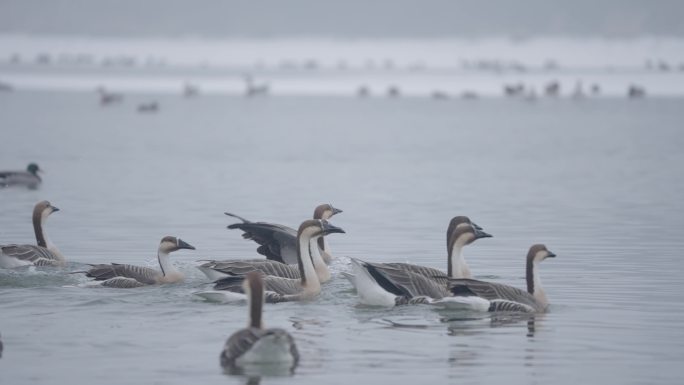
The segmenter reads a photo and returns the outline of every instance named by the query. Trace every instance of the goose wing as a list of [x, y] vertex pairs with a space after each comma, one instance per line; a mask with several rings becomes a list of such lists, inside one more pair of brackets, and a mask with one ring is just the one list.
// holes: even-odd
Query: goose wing
[[[302, 290], [301, 281], [298, 279], [294, 279], [271, 276], [264, 276], [263, 280], [265, 292], [265, 301], [269, 303], [273, 303], [291, 301], [295, 301], [301, 299]], [[243, 285], [244, 276], [229, 276], [215, 281], [214, 290], [220, 290], [229, 291], [237, 293], [244, 293]]]
[[390, 267], [396, 268], [414, 273], [425, 277], [441, 285], [447, 286], [448, 281], [448, 277], [446, 273], [441, 270], [429, 267], [405, 263], [386, 263], [382, 265], [386, 265]]
[[365, 267], [377, 282], [386, 290], [398, 296], [404, 296], [409, 298], [420, 297], [441, 298], [449, 294], [447, 288], [422, 275], [394, 266], [390, 266], [386, 264], [379, 264], [364, 262]]
[[4, 245], [0, 246], [1, 253], [9, 257], [18, 259], [19, 260], [31, 263], [36, 266], [50, 266], [59, 265], [62, 263], [56, 255], [46, 248], [34, 245], [25, 245], [12, 244], [8, 245]]
[[41, 178], [37, 175], [32, 174], [24, 171], [5, 171], [0, 173], [0, 187], [14, 185], [18, 184], [23, 185], [35, 185], [41, 182]]
[[283, 225], [261, 222], [244, 222], [233, 224], [228, 226], [229, 229], [239, 229], [243, 231], [243, 238], [253, 240], [261, 246], [256, 249], [258, 253], [265, 256], [269, 259], [289, 264], [297, 264], [297, 231], [291, 228]]
[[259, 271], [266, 275], [296, 279], [300, 278], [300, 272], [298, 267], [271, 260], [257, 259], [259, 260], [231, 261], [210, 261], [201, 265], [201, 267], [209, 268], [228, 275], [244, 275], [252, 271]]
[[534, 297], [527, 292], [515, 287], [507, 285], [471, 279], [449, 279], [449, 289], [453, 296], [469, 296], [474, 295], [492, 301], [504, 301], [513, 302], [536, 309], [540, 306]]
[[153, 269], [145, 267], [133, 265], [111, 263], [113, 264], [108, 264], [90, 265], [93, 267], [86, 272], [86, 276], [93, 278], [99, 281], [104, 281], [112, 279], [116, 277], [130, 278], [144, 285], [149, 285], [157, 283], [157, 279], [161, 273]]
[[147, 285], [133, 278], [121, 277], [115, 277], [102, 281], [101, 286], [116, 288], [135, 288], [144, 286], [148, 286]]

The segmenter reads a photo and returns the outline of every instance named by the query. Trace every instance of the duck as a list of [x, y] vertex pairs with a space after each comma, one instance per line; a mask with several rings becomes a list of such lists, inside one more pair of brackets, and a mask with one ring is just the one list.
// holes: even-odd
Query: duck
[[[473, 242], [477, 239], [492, 237], [492, 235], [483, 231], [483, 228], [471, 221], [469, 217], [465, 216], [456, 216], [451, 219], [448, 226], [446, 235], [447, 245], [447, 272], [435, 268], [405, 263], [375, 263], [374, 265], [379, 267], [383, 266], [412, 272], [423, 276], [444, 285], [448, 283], [447, 278], [471, 278], [471, 272], [463, 256], [463, 247]], [[350, 273], [342, 272], [343, 276], [346, 278], [356, 287], [355, 275]], [[470, 237], [473, 233], [474, 239]], [[472, 231], [468, 229], [472, 226]]]
[[[361, 303], [366, 305], [390, 307], [399, 305], [423, 303], [431, 303], [444, 297], [450, 295], [447, 285], [449, 277], [439, 270], [416, 265], [375, 263], [360, 260], [355, 258], [351, 258], [352, 270], [354, 274], [355, 286]], [[452, 248], [455, 244], [460, 248], [473, 242], [478, 238], [490, 235], [480, 231], [468, 223], [464, 224], [455, 227], [451, 241]], [[449, 258], [449, 274], [456, 274], [451, 258]]]
[[[344, 233], [344, 230], [331, 224], [326, 219], [312, 219], [302, 222], [297, 233], [298, 249], [298, 265], [300, 272], [300, 278], [296, 279], [273, 276], [263, 276], [265, 291], [265, 300], [269, 303], [310, 300], [316, 297], [322, 290], [311, 257], [311, 238], [333, 233]], [[246, 296], [243, 288], [244, 276], [229, 276], [216, 281], [214, 285], [214, 291], [206, 291], [194, 293], [200, 297], [214, 301], [227, 302], [245, 300]]]
[[134, 288], [151, 285], [177, 283], [183, 281], [184, 277], [182, 273], [177, 270], [169, 260], [169, 254], [176, 251], [184, 249], [195, 250], [195, 247], [178, 238], [171, 236], [165, 236], [161, 240], [158, 250], [157, 258], [160, 266], [160, 270], [135, 265], [111, 263], [112, 264], [90, 264], [91, 268], [86, 271], [77, 271], [72, 273], [85, 273], [87, 277], [94, 278], [95, 286], [99, 286], [115, 288]]
[[44, 171], [35, 163], [31, 163], [27, 166], [26, 171], [0, 171], [0, 187], [15, 186], [24, 186], [33, 189], [37, 188], [42, 182], [42, 178], [37, 174]]
[[50, 240], [47, 236], [44, 227], [46, 221], [51, 214], [60, 210], [48, 201], [44, 200], [37, 203], [34, 207], [32, 217], [33, 224], [37, 245], [23, 244], [14, 244], [0, 245], [0, 268], [12, 268], [29, 265], [40, 266], [64, 266], [66, 263], [66, 259], [54, 244]]
[[[197, 268], [213, 281], [228, 276], [233, 276], [244, 275], [251, 271], [259, 271], [266, 275], [297, 279], [301, 278], [299, 267], [294, 264], [290, 265], [277, 261], [266, 259], [249, 259], [245, 260], [208, 260]], [[311, 237], [309, 248], [313, 265], [320, 283], [327, 283], [331, 278], [331, 273], [320, 252], [318, 242], [322, 235]]]
[[[257, 249], [258, 253], [265, 256], [268, 259], [292, 265], [297, 263], [297, 254], [298, 250], [297, 241], [297, 230], [287, 226], [265, 222], [253, 222], [232, 213], [226, 212], [224, 214], [235, 218], [243, 222], [229, 225], [227, 229], [239, 229], [243, 231], [242, 237], [245, 239], [251, 239], [260, 245]], [[343, 212], [342, 210], [334, 207], [330, 204], [320, 204], [314, 209], [313, 219], [321, 219], [328, 220], [335, 215]], [[319, 251], [325, 263], [330, 264], [333, 259], [330, 247], [324, 236], [318, 239]]]
[[247, 367], [263, 365], [283, 367], [292, 372], [299, 362], [299, 353], [294, 338], [286, 330], [279, 328], [264, 328], [262, 320], [262, 312], [264, 301], [264, 283], [260, 272], [252, 271], [247, 273], [242, 285], [245, 294], [248, 300], [248, 309], [249, 319], [248, 326], [233, 333], [228, 339], [220, 355], [220, 365], [231, 374], [239, 374]]
[[494, 312], [504, 312], [543, 313], [549, 310], [549, 302], [541, 284], [541, 280], [537, 270], [539, 264], [548, 258], [553, 258], [557, 255], [548, 250], [544, 244], [535, 244], [530, 247], [526, 257], [526, 275], [527, 291], [512, 286], [472, 279], [449, 279], [449, 290], [451, 295], [436, 303], [441, 303], [450, 308], [458, 308], [462, 307], [471, 310]]

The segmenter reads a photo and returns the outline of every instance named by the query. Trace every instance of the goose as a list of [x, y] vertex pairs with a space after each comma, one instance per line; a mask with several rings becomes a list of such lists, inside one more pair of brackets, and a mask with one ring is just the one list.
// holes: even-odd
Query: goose
[[[257, 249], [258, 254], [265, 255], [267, 259], [282, 262], [288, 264], [297, 264], [297, 230], [283, 225], [264, 222], [253, 222], [231, 213], [226, 212], [225, 215], [231, 216], [243, 222], [229, 225], [227, 229], [239, 229], [243, 231], [242, 237], [245, 239], [252, 239], [260, 245]], [[330, 204], [321, 204], [315, 208], [313, 218], [327, 220], [339, 213], [343, 211], [334, 207]], [[325, 238], [321, 236], [318, 240], [320, 252], [322, 257], [327, 264], [331, 263], [333, 258], [330, 252], [330, 247]]]
[[48, 217], [53, 213], [60, 210], [56, 207], [52, 206], [49, 201], [40, 201], [34, 207], [32, 219], [37, 245], [17, 244], [0, 245], [0, 267], [5, 268], [11, 268], [28, 265], [43, 266], [62, 266], [66, 264], [65, 258], [57, 248], [46, 235], [44, 229], [44, 225]]
[[[233, 276], [244, 275], [251, 271], [261, 271], [263, 274], [287, 278], [297, 279], [302, 278], [298, 265], [289, 265], [281, 262], [265, 259], [249, 259], [247, 260], [209, 260], [197, 267], [209, 278], [214, 281], [227, 276]], [[323, 235], [311, 237], [310, 244], [311, 257], [319, 282], [322, 283], [328, 282], [331, 278], [330, 271], [322, 257], [318, 245], [318, 241]]]
[[0, 171], [0, 187], [12, 186], [16, 185], [19, 186], [23, 186], [31, 188], [37, 188], [41, 184], [42, 180], [38, 174], [39, 172], [43, 172], [36, 163], [31, 163], [27, 166], [26, 171]]
[[184, 279], [183, 274], [178, 271], [169, 260], [169, 253], [183, 249], [195, 250], [195, 247], [178, 238], [171, 236], [164, 236], [161, 241], [158, 250], [158, 260], [161, 271], [150, 268], [134, 265], [111, 263], [113, 264], [98, 264], [92, 266], [88, 271], [78, 271], [72, 273], [85, 273], [87, 277], [95, 278], [96, 286], [100, 286], [116, 288], [132, 288], [158, 284], [164, 284], [180, 282]]
[[238, 372], [246, 366], [257, 365], [264, 365], [284, 367], [292, 371], [299, 361], [299, 354], [293, 337], [285, 329], [275, 328], [264, 329], [262, 321], [262, 312], [264, 300], [264, 284], [260, 273], [253, 271], [246, 275], [243, 284], [243, 290], [248, 298], [249, 318], [248, 327], [235, 332], [228, 339], [220, 356], [220, 365], [231, 373]]
[[504, 311], [534, 313], [547, 311], [549, 303], [541, 284], [540, 275], [536, 272], [539, 263], [548, 258], [557, 257], [554, 253], [548, 250], [544, 244], [536, 244], [530, 247], [526, 259], [526, 272], [527, 292], [512, 286], [501, 284], [471, 279], [449, 279], [449, 290], [452, 296], [436, 302], [444, 303], [452, 308], [462, 305], [469, 309], [493, 312]]
[[[447, 285], [447, 277], [456, 278], [471, 278], [470, 270], [463, 256], [463, 247], [473, 242], [477, 239], [491, 237], [489, 233], [484, 232], [482, 228], [473, 222], [466, 216], [456, 216], [450, 220], [446, 235], [447, 243], [447, 273], [435, 268], [405, 263], [376, 263], [375, 266], [386, 266], [407, 271], [424, 276], [443, 285]], [[342, 273], [356, 288], [356, 283], [354, 274], [346, 273]]]
[[[351, 259], [355, 285], [361, 303], [374, 306], [385, 306], [389, 307], [398, 305], [418, 303], [430, 303], [434, 300], [440, 299], [451, 294], [447, 288], [448, 278], [439, 270], [416, 265], [400, 264], [372, 263], [353, 258]], [[451, 245], [457, 245], [462, 247], [475, 241], [476, 239], [489, 236], [490, 235], [478, 230], [467, 222], [455, 227], [451, 240]], [[449, 273], [454, 274], [453, 264], [450, 257], [449, 268]]]
[[[303, 222], [300, 226], [297, 233], [298, 247], [298, 265], [300, 272], [300, 278], [296, 279], [271, 276], [265, 276], [263, 280], [265, 289], [265, 301], [271, 303], [307, 300], [312, 299], [320, 293], [320, 284], [311, 257], [311, 250], [315, 248], [311, 243], [311, 238], [333, 233], [344, 233], [344, 230], [331, 224], [325, 219], [311, 219]], [[245, 278], [244, 276], [229, 276], [216, 281], [214, 287], [215, 291], [199, 292], [195, 294], [206, 299], [228, 302], [246, 299], [242, 284]]]

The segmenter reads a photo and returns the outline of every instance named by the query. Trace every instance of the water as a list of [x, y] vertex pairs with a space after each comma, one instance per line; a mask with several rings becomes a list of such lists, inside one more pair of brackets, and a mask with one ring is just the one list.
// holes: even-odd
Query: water
[[[268, 305], [265, 310], [266, 326], [284, 327], [295, 336], [303, 359], [294, 376], [260, 379], [268, 384], [422, 383], [426, 382], [483, 383], [680, 383], [684, 349], [681, 248], [684, 143], [682, 98], [619, 99], [541, 100], [535, 103], [505, 99], [434, 101], [426, 99], [358, 99], [329, 97], [278, 97], [254, 99], [205, 95], [191, 100], [171, 95], [129, 94], [122, 105], [100, 107], [94, 93], [20, 91], [0, 94], [1, 168], [22, 168], [33, 160], [46, 170], [42, 187], [34, 191], [15, 188], [0, 190], [0, 242], [34, 242], [29, 213], [37, 200], [48, 199], [62, 210], [49, 218], [47, 232], [71, 262], [66, 271], [78, 270], [82, 263], [115, 262], [152, 265], [160, 237], [175, 234], [198, 248], [171, 256], [187, 278], [183, 284], [127, 290], [76, 288], [85, 278], [58, 270], [0, 271], [0, 332], [6, 349], [0, 362], [0, 382], [14, 385], [34, 383], [189, 383], [245, 383], [247, 378], [223, 375], [217, 357], [228, 335], [246, 324], [246, 306], [210, 304], [190, 295], [206, 287], [206, 279], [194, 267], [198, 258], [254, 258], [254, 245], [224, 227], [233, 222], [222, 214], [228, 210], [252, 219], [295, 225], [309, 217], [317, 204], [328, 201], [345, 210], [332, 221], [348, 233], [331, 235], [332, 252], [340, 258], [332, 265], [334, 277], [315, 302]], [[375, 261], [406, 261], [445, 268], [445, 227], [454, 215], [467, 215], [495, 236], [470, 246], [465, 255], [475, 276], [524, 287], [524, 256], [531, 243], [544, 243], [559, 256], [542, 264], [541, 273], [552, 307], [551, 313], [531, 319], [494, 319], [486, 315], [441, 311], [421, 305], [387, 309], [360, 307], [354, 292], [338, 272], [349, 270], [347, 255]], [[158, 114], [137, 114], [134, 105], [154, 98], [162, 107]], [[386, 320], [410, 327], [395, 327]]]

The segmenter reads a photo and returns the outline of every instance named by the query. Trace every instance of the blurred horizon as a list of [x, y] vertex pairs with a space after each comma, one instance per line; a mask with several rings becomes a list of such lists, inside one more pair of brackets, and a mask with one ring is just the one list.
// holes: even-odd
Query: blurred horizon
[[376, 0], [371, 2], [356, 0], [342, 2], [307, 0], [293, 0], [286, 2], [270, 0], [253, 2], [214, 0], [156, 0], [140, 2], [129, 0], [58, 0], [47, 2], [35, 0], [1, 0], [0, 5], [0, 34], [65, 35], [107, 37], [187, 37], [226, 38], [315, 37], [338, 38], [473, 38], [502, 37], [524, 39], [547, 36], [564, 37], [625, 39], [641, 37], [684, 37], [684, 1], [666, 0], [653, 2], [609, 0], [598, 2], [583, 0], [568, 2], [536, 0], [491, 0], [486, 2], [437, 0], [418, 1], [396, 0]]

